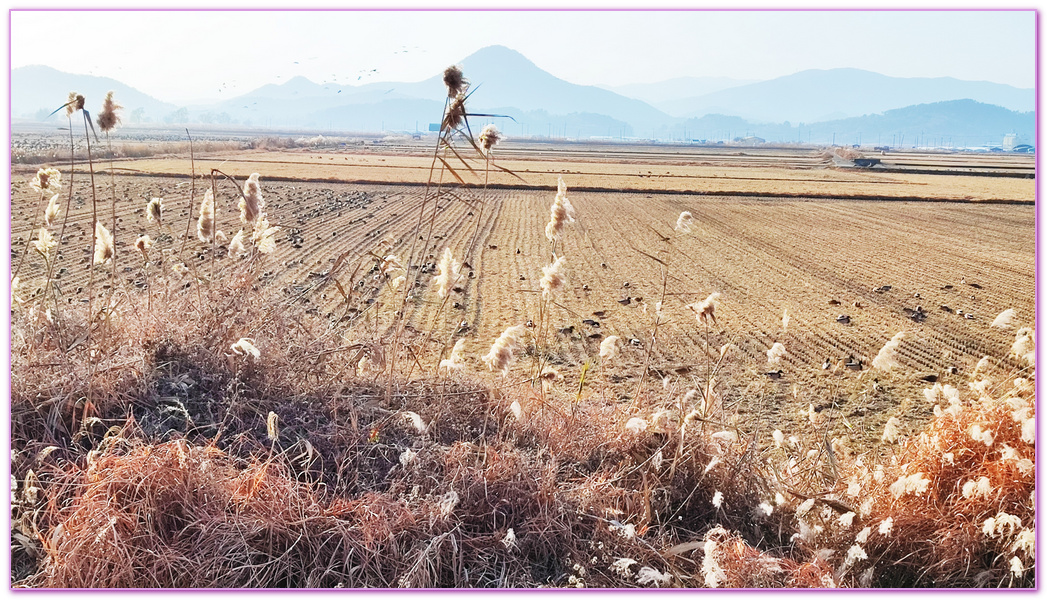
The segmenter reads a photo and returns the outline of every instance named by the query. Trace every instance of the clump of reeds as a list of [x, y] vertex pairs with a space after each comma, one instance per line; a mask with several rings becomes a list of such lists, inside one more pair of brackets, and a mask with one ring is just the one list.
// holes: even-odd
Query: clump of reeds
[[[385, 369], [383, 345], [345, 344], [328, 324], [277, 301], [251, 278], [231, 278], [204, 303], [142, 311], [135, 294], [127, 295], [128, 313], [149, 315], [113, 332], [108, 362], [92, 373], [45, 371], [58, 347], [20, 355], [19, 385], [12, 386], [21, 492], [19, 508], [39, 506], [25, 537], [43, 558], [35, 575], [18, 583], [50, 587], [635, 586], [832, 587], [836, 585], [1033, 585], [1035, 413], [1032, 381], [972, 382], [969, 403], [956, 388], [939, 384], [925, 394], [937, 417], [926, 430], [908, 438], [896, 416], [883, 429], [898, 460], [876, 466], [851, 460], [828, 435], [807, 453], [778, 430], [773, 435], [776, 453], [794, 447], [801, 454], [779, 472], [770, 473], [756, 440], [734, 425], [711, 376], [686, 395], [665, 378], [665, 400], [651, 405], [580, 401], [584, 380], [574, 390], [557, 389], [567, 379], [549, 367], [537, 369], [542, 396], [528, 389], [505, 408], [514, 388], [397, 381], [392, 402], [378, 401], [380, 390], [350, 377], [356, 368]], [[504, 376], [527, 341], [524, 325], [507, 328], [482, 360]], [[272, 252], [276, 229], [261, 210], [261, 191], [243, 186], [242, 219], [248, 195], [258, 193], [258, 218], [253, 222], [258, 253]], [[244, 331], [266, 331], [266, 362], [273, 365], [262, 377], [232, 355], [258, 358], [262, 353]], [[150, 431], [131, 434], [104, 429], [124, 417], [129, 397], [133, 412], [153, 422]], [[563, 256], [543, 269], [542, 291], [547, 306], [563, 285]], [[394, 254], [375, 252], [376, 281], [409, 274]], [[823, 460], [825, 490], [801, 488], [800, 466]], [[24, 466], [49, 452], [69, 453], [39, 479]], [[460, 274], [449, 248], [436, 288], [446, 294]], [[715, 324], [716, 293], [691, 306], [699, 323]], [[464, 366], [464, 338], [440, 361], [440, 369], [457, 370]], [[561, 226], [553, 228], [553, 244], [574, 213], [560, 179]], [[1020, 329], [1014, 353], [1025, 356], [1033, 351], [1031, 329]], [[29, 430], [53, 436], [54, 450], [35, 452]], [[45, 226], [36, 241], [38, 251], [51, 256], [57, 243]], [[601, 361], [616, 357], [618, 336], [607, 336], [600, 345]], [[220, 238], [211, 196], [205, 242]], [[466, 91], [460, 71], [448, 83], [449, 99]], [[245, 253], [242, 228], [229, 243], [231, 256]], [[135, 245], [147, 259], [151, 240], [141, 235]], [[175, 414], [183, 425], [179, 429], [159, 425]], [[767, 359], [784, 357], [784, 346], [776, 342]], [[85, 380], [92, 402], [78, 403]], [[663, 318], [663, 302], [656, 303], [657, 324]]]
[[[47, 197], [51, 197], [44, 212], [44, 227], [51, 227], [60, 210], [58, 206], [58, 197], [61, 191], [61, 173], [55, 168], [43, 168], [38, 170], [34, 177], [29, 182], [30, 187], [41, 195], [38, 203], [42, 205]], [[22, 253], [19, 261], [12, 274], [12, 279], [18, 276], [26, 255], [33, 244], [30, 237]], [[38, 205], [36, 212], [40, 210]]]
[[801, 562], [763, 552], [751, 546], [740, 536], [718, 526], [706, 531], [702, 547], [703, 553], [699, 574], [706, 588], [833, 588], [837, 587], [830, 565], [823, 558], [816, 558], [810, 562]]
[[928, 402], [935, 403], [934, 418], [926, 428], [906, 437], [903, 419], [891, 417], [885, 425], [881, 441], [897, 445], [891, 461], [870, 464], [865, 456], [838, 462], [837, 489], [846, 491], [819, 496], [824, 507], [805, 501], [800, 534], [811, 547], [811, 552], [831, 558], [837, 584], [862, 587], [1010, 587], [1031, 585], [1029, 570], [1034, 514], [1032, 499], [1034, 484], [1033, 386], [1021, 377], [1013, 382], [984, 380], [972, 381], [973, 398], [964, 398], [956, 387], [937, 383], [923, 393]]

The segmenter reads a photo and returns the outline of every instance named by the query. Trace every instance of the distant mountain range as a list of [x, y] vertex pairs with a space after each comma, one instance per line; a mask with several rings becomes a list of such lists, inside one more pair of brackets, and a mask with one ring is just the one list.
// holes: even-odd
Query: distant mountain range
[[1035, 113], [1029, 112], [1021, 113], [967, 99], [915, 105], [864, 116], [808, 124], [768, 123], [754, 123], [738, 117], [722, 115], [706, 115], [700, 118], [687, 119], [660, 133], [661, 137], [673, 139], [732, 140], [737, 138], [758, 137], [772, 143], [834, 143], [838, 145], [857, 144], [898, 147], [902, 146], [945, 147], [1001, 146], [1004, 132], [1017, 134], [1020, 143], [1033, 143], [1035, 136]]
[[[659, 82], [613, 86], [600, 86], [621, 95], [644, 101], [662, 111], [674, 116], [684, 116], [677, 113], [679, 102], [690, 98], [694, 98], [723, 90], [758, 82], [753, 80], [744, 80], [722, 77], [682, 77]], [[684, 113], [691, 111], [685, 108]]]
[[69, 92], [74, 90], [86, 97], [88, 110], [92, 112], [100, 108], [104, 97], [108, 91], [112, 91], [120, 104], [128, 108], [128, 118], [134, 110], [142, 109], [140, 115], [148, 114], [155, 119], [175, 111], [178, 106], [153, 98], [112, 78], [65, 73], [46, 66], [36, 66], [14, 68], [11, 73], [11, 118], [26, 118], [42, 120], [50, 113], [67, 102]]
[[[998, 144], [1004, 134], [1016, 132], [1032, 139], [1035, 92], [994, 83], [962, 81], [950, 78], [896, 78], [857, 69], [810, 70], [767, 81], [754, 82], [724, 78], [680, 78], [663, 82], [605, 88], [572, 84], [543, 71], [518, 52], [498, 45], [481, 49], [460, 62], [471, 85], [470, 112], [503, 115], [507, 117], [473, 117], [475, 127], [494, 121], [508, 136], [588, 137], [728, 140], [749, 135], [773, 141], [830, 142], [834, 133], [848, 144], [889, 135], [914, 143], [917, 136], [972, 140], [970, 145]], [[236, 98], [205, 105], [179, 106], [148, 96], [113, 79], [64, 73], [39, 65], [11, 70], [11, 117], [40, 120], [64, 102], [71, 89], [87, 96], [89, 110], [111, 89], [124, 107], [126, 123], [178, 123], [229, 124], [274, 129], [304, 129], [322, 131], [425, 131], [440, 118], [446, 96], [440, 72], [421, 82], [379, 82], [357, 86], [314, 83], [303, 77], [264, 86]]]
[[857, 69], [842, 68], [827, 70], [808, 70], [767, 81], [734, 87], [696, 97], [685, 98], [661, 104], [668, 113], [684, 117], [699, 117], [713, 113], [726, 114], [756, 121], [779, 122], [812, 122], [859, 116], [913, 105], [952, 100], [969, 99], [1021, 112], [1035, 110], [1035, 92], [1031, 89], [1022, 89], [996, 83], [963, 81], [951, 78], [897, 78]]

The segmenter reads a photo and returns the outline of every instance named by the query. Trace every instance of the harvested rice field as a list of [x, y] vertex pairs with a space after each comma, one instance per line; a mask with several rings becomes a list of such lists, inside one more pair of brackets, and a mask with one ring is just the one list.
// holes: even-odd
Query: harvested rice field
[[[63, 164], [12, 167], [11, 256], [12, 587], [36, 588], [326, 588], [961, 587], [1034, 586], [1034, 442], [1035, 164], [1028, 156], [884, 153], [879, 166], [857, 169], [838, 150], [506, 143], [484, 160], [438, 162], [422, 142], [251, 150], [243, 140], [214, 140], [190, 158], [175, 135], [160, 145], [135, 137], [135, 158]], [[57, 154], [61, 142], [31, 140], [19, 158]]]
[[[802, 429], [813, 409], [838, 405], [850, 419], [839, 433], [874, 443], [890, 415], [903, 415], [918, 427], [931, 408], [906, 402], [932, 375], [963, 380], [984, 355], [1005, 356], [1014, 336], [990, 325], [997, 314], [1012, 307], [1024, 323], [1034, 315], [1034, 207], [1026, 202], [999, 202], [1008, 186], [1032, 186], [1031, 180], [946, 175], [892, 176], [943, 180], [925, 200], [845, 198], [852, 192], [870, 193], [889, 176], [839, 169], [753, 166], [727, 155], [722, 177], [693, 177], [730, 195], [680, 192], [672, 180], [638, 177], [644, 165], [588, 162], [557, 170], [547, 157], [507, 163], [522, 178], [545, 189], [506, 184], [492, 189], [458, 188], [441, 200], [424, 269], [431, 272], [445, 247], [466, 263], [468, 272], [446, 301], [431, 293], [432, 277], [421, 275], [412, 294], [405, 328], [427, 342], [415, 348], [422, 367], [436, 366], [454, 340], [464, 338], [470, 370], [487, 372], [479, 357], [506, 326], [539, 322], [542, 268], [552, 259], [544, 228], [558, 176], [566, 182], [578, 221], [566, 229], [556, 253], [565, 257], [566, 286], [550, 313], [550, 358], [564, 384], [577, 381], [583, 364], [599, 354], [600, 341], [614, 334], [625, 344], [615, 371], [592, 380], [585, 394], [603, 401], [630, 402], [641, 375], [685, 387], [723, 345], [730, 344], [732, 355], [720, 376], [726, 401], [757, 417], [747, 427]], [[424, 159], [403, 153], [341, 155], [333, 168], [334, 155], [263, 153], [198, 159], [197, 168], [278, 173], [281, 181], [263, 181], [270, 222], [281, 227], [276, 252], [265, 259], [261, 281], [333, 322], [369, 323], [379, 334], [390, 329], [396, 294], [368, 271], [331, 270], [339, 257], [358, 261], [384, 241], [392, 254], [407, 254], [426, 188], [398, 183], [416, 177]], [[117, 176], [118, 249], [130, 249], [132, 237], [152, 231], [143, 214], [149, 198], [163, 197], [170, 227], [153, 236], [174, 241], [184, 237], [192, 181], [182, 176], [189, 162], [177, 158], [118, 161], [115, 173], [130, 169], [148, 174]], [[90, 254], [89, 187], [81, 176], [66, 234], [69, 267], [58, 270], [57, 282], [68, 291], [84, 289]], [[13, 259], [29, 238], [33, 201], [24, 178], [14, 177]], [[900, 330], [907, 334], [900, 348], [907, 374], [865, 376], [879, 349]], [[687, 306], [719, 292], [717, 321], [706, 329]], [[980, 185], [995, 202], [937, 201], [937, 195]], [[235, 201], [217, 205], [217, 227], [231, 237], [240, 225]], [[142, 261], [130, 260], [121, 267], [122, 283], [144, 288]], [[633, 190], [608, 192], [598, 170], [631, 180]], [[665, 177], [687, 171], [676, 156], [655, 156]], [[777, 341], [788, 349], [779, 373], [768, 364], [766, 352]], [[902, 198], [924, 193], [922, 180], [892, 183]], [[693, 232], [685, 236], [673, 231], [677, 216], [685, 210], [694, 216]], [[815, 185], [819, 195], [838, 189], [843, 198], [772, 195], [781, 188], [800, 195]], [[387, 184], [316, 182], [322, 177], [392, 180]], [[749, 197], [733, 185], [745, 175], [760, 193]], [[42, 276], [42, 263], [30, 259], [25, 284]], [[207, 270], [210, 252], [197, 253], [198, 268]], [[106, 164], [99, 165], [98, 183], [107, 186]], [[656, 338], [652, 341], [658, 302], [662, 307]], [[197, 180], [198, 196], [207, 182]]]

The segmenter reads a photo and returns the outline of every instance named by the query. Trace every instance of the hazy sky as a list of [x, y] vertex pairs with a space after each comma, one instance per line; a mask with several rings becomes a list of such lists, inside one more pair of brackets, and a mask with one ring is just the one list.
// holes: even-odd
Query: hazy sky
[[950, 77], [997, 82], [1030, 89], [1035, 83], [1035, 17], [1033, 11], [959, 11], [883, 12], [807, 11], [617, 11], [525, 12], [439, 11], [180, 12], [20, 11], [11, 12], [11, 67], [42, 63], [67, 72], [109, 76], [163, 100], [179, 103], [225, 99], [299, 74], [319, 83], [355, 84], [377, 81], [418, 81], [429, 77], [483, 47], [499, 43], [519, 51], [546, 71], [574, 83], [615, 85], [656, 81], [684, 76], [714, 76], [761, 80], [814, 68], [856, 67], [898, 77]]

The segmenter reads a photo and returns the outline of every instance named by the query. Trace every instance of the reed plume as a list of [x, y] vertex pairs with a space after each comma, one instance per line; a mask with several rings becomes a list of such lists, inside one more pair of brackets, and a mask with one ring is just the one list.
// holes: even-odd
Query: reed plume
[[65, 105], [67, 117], [71, 117], [75, 112], [84, 108], [85, 104], [85, 100], [84, 96], [75, 92], [70, 92], [68, 98], [67, 104]]
[[148, 261], [148, 253], [154, 243], [148, 234], [139, 236], [136, 240], [135, 247], [144, 255], [142, 256]]
[[252, 173], [245, 183], [243, 190], [243, 195], [240, 200], [239, 205], [241, 213], [241, 221], [245, 224], [253, 223], [258, 220], [265, 205], [264, 201], [261, 194], [259, 181], [260, 173]]
[[699, 322], [707, 324], [710, 322], [716, 325], [715, 309], [721, 293], [713, 292], [707, 298], [700, 302], [687, 305], [688, 308], [695, 312], [696, 318]]
[[252, 239], [259, 253], [266, 254], [272, 253], [276, 248], [276, 241], [275, 236], [281, 228], [278, 226], [271, 226], [265, 213], [261, 214], [252, 234]]
[[115, 249], [113, 237], [101, 222], [96, 222], [95, 235], [95, 243], [94, 264], [102, 264], [115, 257]]
[[481, 358], [491, 371], [500, 370], [504, 377], [507, 373], [515, 352], [521, 349], [527, 330], [523, 324], [507, 328], [492, 345], [488, 354]]
[[694, 220], [692, 214], [688, 211], [683, 211], [679, 216], [674, 230], [687, 234], [691, 232]]
[[888, 443], [894, 443], [901, 434], [900, 427], [902, 422], [896, 417], [892, 416], [886, 421], [881, 440]]
[[1015, 318], [1015, 312], [1013, 308], [1002, 311], [996, 318], [995, 318], [990, 327], [1005, 329], [1013, 327]]
[[454, 98], [465, 91], [468, 87], [468, 82], [464, 76], [462, 69], [455, 64], [445, 69], [443, 76], [443, 80], [448, 92], [448, 98]]
[[611, 360], [617, 355], [618, 347], [619, 337], [612, 335], [602, 341], [600, 347], [600, 359], [607, 361]]
[[[278, 440], [280, 431], [279, 428], [279, 417], [275, 412], [271, 411], [268, 414], [266, 421], [267, 431], [267, 437], [270, 441], [275, 443]], [[242, 338], [240, 342], [244, 342]], [[235, 344], [234, 346], [234, 352], [235, 350]]]
[[244, 232], [241, 228], [236, 235], [232, 239], [229, 246], [229, 256], [241, 256], [247, 253], [244, 243]]
[[437, 295], [441, 298], [445, 298], [448, 294], [452, 285], [460, 276], [460, 272], [461, 264], [456, 261], [453, 256], [450, 248], [445, 248], [438, 266], [438, 275], [433, 278], [437, 286]]
[[50, 252], [58, 243], [47, 228], [41, 228], [38, 233], [38, 238], [33, 243], [34, 248], [46, 259], [50, 256]]
[[383, 274], [388, 276], [392, 276], [404, 270], [402, 264], [397, 256], [391, 254], [384, 257], [380, 265], [380, 269]]
[[147, 208], [146, 217], [149, 222], [154, 222], [161, 223], [163, 214], [163, 202], [162, 198], [154, 198], [148, 203]]
[[260, 358], [260, 350], [255, 346], [253, 338], [241, 338], [230, 347], [235, 354], [245, 356], [249, 355], [255, 358]]
[[550, 220], [545, 229], [547, 239], [552, 242], [560, 238], [565, 225], [574, 222], [575, 210], [567, 196], [567, 188], [565, 183], [562, 178], [558, 178], [558, 191], [553, 203], [550, 208]]
[[47, 195], [60, 193], [61, 189], [61, 172], [54, 168], [48, 168], [44, 169], [39, 169], [35, 176], [29, 183], [30, 187], [38, 192], [42, 195]]
[[51, 198], [46, 208], [44, 217], [46, 227], [52, 227], [56, 222], [56, 220], [61, 211], [59, 200], [60, 194], [54, 194]]
[[492, 124], [489, 124], [484, 127], [479, 136], [480, 145], [483, 150], [485, 155], [489, 154], [493, 146], [501, 139], [501, 135], [496, 126]]
[[788, 353], [783, 344], [779, 342], [775, 342], [767, 352], [768, 362], [772, 365], [780, 365], [783, 358], [787, 356]]
[[901, 367], [899, 348], [902, 340], [905, 338], [905, 332], [899, 332], [894, 336], [884, 345], [872, 362], [873, 368], [883, 371], [888, 371], [892, 369]]
[[399, 414], [405, 422], [410, 423], [417, 433], [424, 434], [428, 431], [430, 424], [426, 424], [422, 417], [418, 414], [412, 411], [404, 411]]
[[1016, 332], [1015, 341], [1012, 345], [1011, 352], [1018, 358], [1025, 361], [1031, 365], [1035, 365], [1035, 342], [1034, 329], [1027, 327], [1023, 327]]
[[467, 98], [466, 94], [460, 93], [452, 98], [449, 105], [442, 124], [442, 129], [446, 131], [458, 130], [465, 121], [467, 114], [465, 103]]
[[548, 301], [552, 299], [555, 293], [561, 289], [565, 283], [565, 278], [562, 272], [565, 257], [559, 257], [551, 264], [542, 268], [543, 275], [540, 281], [540, 286], [542, 290], [543, 300]]
[[439, 367], [440, 369], [457, 370], [461, 370], [465, 365], [463, 364], [464, 358], [464, 339], [459, 339], [456, 342], [451, 351], [449, 358], [441, 360]]
[[114, 91], [109, 91], [105, 97], [102, 110], [99, 114], [97, 121], [100, 129], [104, 132], [108, 132], [114, 128], [121, 120], [119, 112], [123, 107], [115, 102], [113, 97]]
[[200, 212], [197, 227], [198, 238], [205, 243], [213, 242], [215, 233], [214, 198], [212, 190], [208, 187], [200, 207]]

